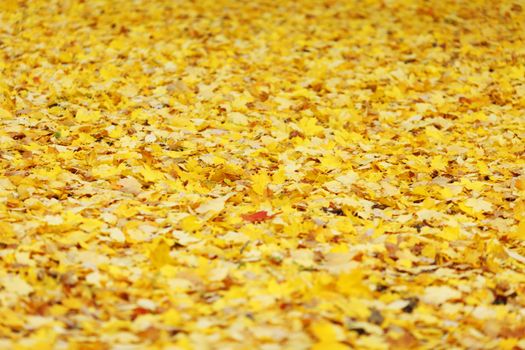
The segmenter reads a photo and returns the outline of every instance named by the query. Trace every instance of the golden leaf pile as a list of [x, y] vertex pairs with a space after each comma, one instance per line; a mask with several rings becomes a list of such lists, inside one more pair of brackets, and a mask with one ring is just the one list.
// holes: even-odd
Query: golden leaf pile
[[521, 1], [303, 0], [299, 1], [167, 0], [1, 0], [0, 5], [0, 349], [433, 349], [448, 348], [525, 349], [525, 4]]

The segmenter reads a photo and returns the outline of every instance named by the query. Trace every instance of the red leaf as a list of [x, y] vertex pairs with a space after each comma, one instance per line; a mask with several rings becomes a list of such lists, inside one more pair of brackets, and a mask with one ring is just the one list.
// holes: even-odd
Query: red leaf
[[140, 307], [138, 307], [133, 310], [132, 317], [134, 319], [139, 316], [141, 315], [150, 314], [151, 312], [150, 310]]
[[261, 211], [250, 214], [245, 214], [240, 216], [246, 221], [251, 222], [259, 222], [271, 219], [277, 215], [277, 214], [272, 215], [268, 215], [267, 211]]

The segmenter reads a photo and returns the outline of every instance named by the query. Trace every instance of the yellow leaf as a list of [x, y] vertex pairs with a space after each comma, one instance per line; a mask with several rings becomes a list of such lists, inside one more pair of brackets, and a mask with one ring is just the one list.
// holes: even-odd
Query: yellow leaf
[[341, 167], [341, 160], [337, 157], [333, 155], [329, 154], [322, 156], [321, 163], [321, 167], [328, 170], [337, 169]]
[[521, 339], [514, 337], [509, 337], [511, 338], [501, 339], [499, 342], [497, 347], [502, 350], [513, 350], [517, 348], [523, 348], [523, 344], [517, 344], [519, 343], [524, 339], [520, 337]]
[[265, 195], [267, 190], [267, 187], [270, 182], [270, 178], [267, 174], [266, 172], [262, 171], [257, 174], [256, 174], [251, 177], [252, 183], [252, 188], [254, 192], [260, 195]]
[[232, 112], [228, 114], [228, 118], [230, 122], [232, 122], [233, 124], [242, 125], [244, 126], [249, 124], [249, 119], [244, 114], [237, 112]]
[[437, 234], [437, 236], [449, 241], [458, 240], [460, 237], [460, 228], [458, 227], [445, 227], [444, 229]]
[[477, 164], [478, 169], [480, 174], [483, 175], [492, 175], [492, 173], [489, 169], [486, 163], [482, 161], [478, 161]]
[[86, 133], [79, 133], [77, 138], [74, 142], [73, 145], [84, 145], [93, 143], [95, 140], [95, 138], [90, 135]]
[[284, 183], [286, 179], [286, 175], [285, 170], [283, 167], [279, 167], [279, 169], [273, 174], [272, 178], [272, 182], [276, 184], [282, 184]]
[[98, 111], [91, 111], [84, 108], [80, 108], [76, 113], [75, 119], [79, 122], [95, 122], [99, 120], [102, 114]]
[[160, 171], [153, 169], [147, 165], [144, 165], [139, 171], [145, 181], [150, 182], [154, 182], [165, 179], [165, 174]]
[[376, 335], [371, 335], [367, 336], [361, 336], [356, 342], [356, 349], [377, 350], [387, 350], [391, 348], [387, 342], [385, 341], [383, 337]]
[[117, 68], [113, 65], [104, 65], [100, 70], [100, 76], [105, 80], [109, 80], [119, 75]]
[[148, 120], [150, 117], [150, 116], [145, 110], [141, 109], [136, 109], [131, 113], [130, 117], [135, 120], [142, 121]]
[[433, 158], [431, 162], [431, 168], [434, 170], [442, 171], [446, 170], [448, 163], [448, 161], [443, 156], [439, 155], [434, 157]]
[[198, 207], [197, 207], [195, 211], [200, 214], [203, 214], [209, 212], [219, 212], [223, 210], [225, 205], [225, 202], [234, 194], [229, 194], [224, 196], [212, 199], [207, 201], [203, 203]]
[[421, 299], [424, 302], [428, 304], [437, 305], [441, 304], [447, 301], [460, 298], [462, 294], [457, 290], [447, 286], [432, 286], [426, 288], [424, 294]]
[[112, 138], [119, 138], [124, 134], [124, 130], [119, 126], [115, 126], [111, 125], [113, 126], [107, 128], [106, 130], [108, 131], [108, 136]]
[[195, 235], [186, 233], [187, 232], [176, 230], [175, 229], [172, 233], [173, 238], [176, 240], [177, 244], [184, 246], [194, 243], [199, 241], [199, 240]]
[[133, 194], [138, 194], [142, 192], [142, 186], [140, 182], [138, 180], [131, 176], [127, 176], [127, 177], [121, 179], [116, 183], [121, 186], [123, 191], [126, 192]]
[[171, 327], [176, 327], [180, 325], [181, 325], [182, 319], [180, 313], [176, 311], [177, 310], [171, 308], [163, 314], [162, 315], [162, 319], [164, 324]]
[[520, 240], [525, 240], [525, 220], [521, 220], [515, 230], [512, 236], [515, 238], [522, 239]]
[[343, 184], [343, 185], [348, 186], [352, 185], [354, 183], [358, 180], [359, 176], [358, 174], [352, 171], [350, 171], [340, 176], [336, 177], [336, 180]]
[[0, 277], [0, 285], [4, 288], [6, 292], [11, 293], [22, 296], [25, 296], [29, 294], [33, 291], [33, 287], [24, 280], [24, 279], [17, 275], [11, 274], [5, 275], [7, 276]]
[[353, 270], [353, 271], [349, 273], [341, 274], [338, 278], [336, 283], [336, 287], [339, 292], [345, 295], [352, 296], [364, 296], [369, 294], [369, 290], [363, 283], [363, 275], [361, 271], [357, 270]]
[[460, 182], [461, 184], [462, 185], [466, 187], [467, 189], [475, 191], [480, 191], [484, 188], [486, 184], [480, 181], [470, 181], [469, 179], [463, 178], [462, 178]]
[[0, 108], [0, 119], [11, 119], [13, 116], [11, 112], [3, 108]]
[[306, 136], [313, 136], [318, 134], [322, 132], [324, 129], [321, 125], [317, 125], [317, 119], [312, 117], [304, 117], [299, 121], [298, 125]]
[[116, 228], [110, 228], [109, 231], [110, 237], [113, 241], [117, 242], [122, 243], [126, 241], [126, 238], [124, 234], [120, 229]]
[[200, 221], [200, 219], [192, 215], [189, 215], [180, 221], [181, 228], [185, 231], [187, 232], [191, 232], [199, 229], [203, 224], [204, 223]]
[[351, 348], [339, 342], [319, 342], [314, 344], [311, 348], [311, 350], [348, 350]]
[[12, 310], [6, 307], [2, 307], [0, 310], [2, 317], [1, 324], [6, 326], [14, 328], [19, 328], [23, 327], [25, 323], [19, 313], [15, 312]]
[[440, 198], [443, 199], [449, 199], [454, 196], [454, 194], [452, 190], [448, 187], [442, 187], [439, 191]]
[[153, 245], [152, 249], [150, 251], [150, 260], [154, 267], [159, 268], [165, 265], [172, 263], [172, 259], [170, 255], [170, 247], [164, 239], [160, 239], [157, 243]]
[[114, 214], [120, 217], [128, 218], [133, 216], [137, 214], [138, 210], [136, 207], [128, 205], [124, 203], [122, 203], [114, 210]]
[[103, 179], [107, 179], [111, 177], [115, 176], [119, 174], [121, 170], [117, 167], [111, 165], [105, 164], [101, 164], [101, 165], [94, 167], [91, 171], [92, 175], [95, 177]]
[[336, 342], [344, 339], [344, 334], [342, 330], [337, 326], [325, 320], [315, 323], [311, 326], [311, 330], [315, 337], [321, 342]]
[[86, 218], [82, 220], [84, 221], [83, 222], [80, 227], [84, 230], [89, 232], [93, 232], [99, 230], [104, 224], [102, 221], [94, 218]]
[[79, 298], [69, 297], [63, 299], [62, 302], [63, 305], [70, 309], [77, 310], [81, 309], [84, 305], [83, 301]]
[[15, 234], [10, 224], [6, 222], [1, 222], [0, 220], [0, 242], [6, 244], [10, 244], [15, 242], [14, 238]]
[[465, 205], [471, 208], [476, 212], [486, 212], [491, 210], [492, 209], [492, 205], [491, 203], [480, 198], [470, 198], [465, 201]]
[[435, 126], [427, 126], [425, 129], [425, 133], [428, 138], [437, 140], [439, 141], [444, 139], [444, 137], [443, 132], [442, 132], [434, 127]]

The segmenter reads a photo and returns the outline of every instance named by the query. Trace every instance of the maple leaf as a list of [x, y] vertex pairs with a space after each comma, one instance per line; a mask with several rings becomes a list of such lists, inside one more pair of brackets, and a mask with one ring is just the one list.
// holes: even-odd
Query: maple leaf
[[170, 246], [165, 240], [161, 239], [150, 248], [150, 260], [154, 267], [159, 268], [166, 264], [170, 264], [172, 261], [170, 254]]
[[260, 222], [268, 220], [273, 218], [280, 213], [277, 213], [272, 215], [268, 215], [267, 211], [259, 211], [254, 213], [248, 214], [244, 214], [240, 216], [246, 221], [251, 222]]
[[441, 304], [447, 301], [452, 299], [456, 299], [461, 297], [461, 292], [448, 286], [432, 286], [426, 288], [423, 296], [422, 297], [423, 301], [429, 304]]
[[483, 199], [479, 198], [470, 198], [465, 201], [466, 205], [471, 208], [476, 212], [483, 212], [490, 211], [492, 208], [492, 204], [489, 202]]
[[123, 191], [136, 195], [142, 192], [142, 186], [140, 182], [135, 178], [131, 176], [127, 176], [127, 177], [121, 179], [116, 183], [120, 186], [121, 186]]
[[77, 111], [76, 116], [77, 121], [82, 122], [94, 122], [100, 119], [101, 115], [99, 111], [91, 111], [84, 108], [82, 108]]
[[264, 195], [266, 193], [267, 187], [271, 179], [270, 178], [267, 174], [266, 172], [261, 172], [257, 174], [256, 174], [251, 177], [253, 182], [252, 189], [253, 187], [254, 193], [255, 192], [260, 195]]

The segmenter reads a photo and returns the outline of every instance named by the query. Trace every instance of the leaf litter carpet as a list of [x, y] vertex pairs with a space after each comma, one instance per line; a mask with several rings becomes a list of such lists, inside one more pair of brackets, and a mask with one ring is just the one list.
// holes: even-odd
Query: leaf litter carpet
[[0, 5], [0, 348], [7, 349], [498, 349], [525, 349], [525, 144], [525, 4], [521, 1], [291, 1], [1, 0]]

